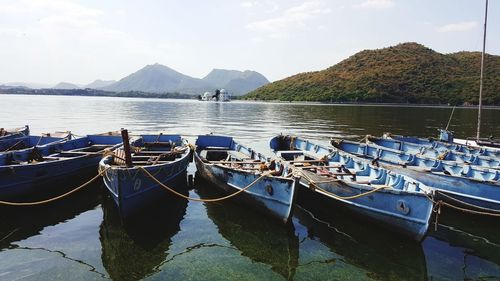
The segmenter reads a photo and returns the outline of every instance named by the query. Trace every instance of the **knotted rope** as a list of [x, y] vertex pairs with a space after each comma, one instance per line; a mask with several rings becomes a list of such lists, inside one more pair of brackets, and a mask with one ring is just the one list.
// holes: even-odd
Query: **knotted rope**
[[190, 197], [178, 192], [172, 188], [169, 187], [160, 181], [155, 177], [148, 171], [142, 167], [138, 167], [138, 169], [155, 182], [163, 188], [176, 195], [183, 198], [191, 201], [204, 202], [213, 202], [222, 201], [233, 197], [247, 190], [254, 185], [263, 178], [269, 175], [269, 173], [264, 173], [250, 184], [234, 193], [218, 198], [205, 199], [201, 198], [194, 198]]

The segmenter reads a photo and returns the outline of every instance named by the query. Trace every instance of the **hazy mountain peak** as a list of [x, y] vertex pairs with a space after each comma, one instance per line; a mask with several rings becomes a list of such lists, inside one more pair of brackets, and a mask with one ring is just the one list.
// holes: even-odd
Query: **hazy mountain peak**
[[201, 94], [203, 91], [212, 90], [212, 86], [208, 83], [200, 79], [191, 77], [178, 72], [171, 68], [158, 63], [153, 64], [147, 65], [139, 70], [121, 79], [117, 82], [104, 88], [106, 90], [123, 92], [124, 91], [164, 92], [174, 92], [194, 94]]
[[215, 68], [208, 74], [202, 79], [212, 84], [217, 88], [224, 88], [232, 94], [237, 95], [245, 94], [246, 93], [262, 86], [270, 82], [261, 74], [255, 71], [247, 70], [243, 71], [233, 70], [219, 69]]
[[108, 86], [116, 82], [115, 80], [104, 80], [98, 79], [90, 83], [85, 86], [87, 88], [96, 89]]
[[8, 82], [10, 83], [5, 83], [3, 84], [7, 86], [22, 87], [34, 89], [45, 88], [49, 88], [52, 86], [49, 84], [38, 83], [22, 82]]
[[52, 87], [52, 88], [57, 89], [79, 89], [80, 87], [74, 84], [66, 82], [61, 82]]
[[213, 69], [204, 79], [195, 78], [181, 73], [167, 66], [157, 63], [147, 65], [135, 72], [108, 86], [103, 87], [104, 90], [117, 91], [121, 92], [126, 91], [160, 92], [175, 92], [191, 94], [200, 94], [206, 91], [212, 91], [217, 88], [224, 88], [229, 91], [232, 95], [238, 95], [246, 93], [270, 82], [262, 75], [254, 71], [247, 70], [245, 71], [218, 69]]

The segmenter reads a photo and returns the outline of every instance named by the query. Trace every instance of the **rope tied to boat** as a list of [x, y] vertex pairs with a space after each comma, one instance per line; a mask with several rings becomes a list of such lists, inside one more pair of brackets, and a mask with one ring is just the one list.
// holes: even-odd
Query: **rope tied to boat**
[[493, 209], [479, 206], [463, 201], [448, 195], [442, 192], [437, 191], [436, 193], [438, 193], [442, 196], [452, 201], [454, 201], [462, 205], [477, 209], [478, 210], [470, 209], [454, 205], [450, 203], [440, 200], [436, 203], [441, 205], [450, 207], [454, 209], [473, 214], [480, 215], [484, 215], [496, 217], [500, 217], [500, 211]]
[[366, 196], [384, 189], [388, 188], [392, 188], [392, 187], [385, 185], [380, 186], [366, 192], [355, 195], [349, 196], [341, 196], [328, 191], [322, 188], [319, 184], [321, 183], [336, 182], [341, 181], [337, 178], [329, 180], [317, 181], [312, 179], [309, 175], [299, 168], [293, 167], [294, 172], [296, 176], [300, 176], [304, 178], [309, 184], [310, 189], [314, 191], [316, 189], [328, 195], [340, 200], [352, 200]]
[[469, 206], [479, 210], [475, 210], [458, 206], [441, 200], [437, 200], [437, 201], [432, 198], [426, 193], [424, 193], [429, 200], [434, 204], [433, 212], [436, 213], [435, 222], [434, 221], [435, 226], [435, 230], [437, 230], [439, 215], [441, 214], [441, 210], [442, 206], [449, 207], [456, 210], [471, 214], [478, 215], [482, 215], [494, 217], [500, 217], [500, 211], [494, 210], [495, 209], [486, 208], [469, 203], [463, 201], [447, 195], [436, 190], [435, 189], [434, 194], [435, 197], [440, 195], [465, 206]]
[[259, 181], [265, 177], [270, 175], [270, 173], [265, 173], [261, 174], [258, 178], [245, 187], [229, 195], [217, 198], [211, 198], [207, 199], [201, 198], [193, 198], [185, 195], [164, 184], [143, 167], [138, 167], [138, 169], [155, 182], [163, 188], [176, 195], [180, 197], [191, 201], [202, 202], [216, 202], [225, 200], [233, 197], [247, 190], [251, 187], [253, 186]]
[[[454, 209], [464, 212], [476, 215], [482, 215], [496, 217], [500, 217], [500, 213], [483, 211], [478, 211], [470, 209], [457, 206], [449, 203], [442, 200], [438, 200], [437, 204], [453, 208]], [[484, 209], [479, 206], [475, 206], [477, 208], [482, 209]], [[468, 203], [464, 202], [462, 202], [466, 204]], [[459, 201], [461, 200], [456, 200]]]
[[446, 151], [445, 151], [441, 154], [436, 157], [436, 159], [441, 160], [446, 160], [444, 159], [448, 156], [449, 152], [447, 149]]
[[17, 206], [30, 206], [46, 204], [66, 197], [82, 189], [87, 186], [98, 178], [99, 178], [110, 168], [105, 168], [107, 169], [100, 170], [97, 175], [81, 185], [65, 193], [52, 198], [47, 199], [39, 201], [29, 202], [16, 202], [4, 201], [0, 201], [0, 205]]

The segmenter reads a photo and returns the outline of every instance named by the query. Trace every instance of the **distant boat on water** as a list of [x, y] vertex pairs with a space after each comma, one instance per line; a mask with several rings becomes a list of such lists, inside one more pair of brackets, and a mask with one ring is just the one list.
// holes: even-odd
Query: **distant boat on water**
[[224, 89], [217, 89], [216, 88], [215, 93], [207, 92], [206, 91], [203, 95], [199, 95], [198, 98], [201, 101], [213, 101], [226, 102], [230, 101], [231, 98], [229, 92], [228, 92]]

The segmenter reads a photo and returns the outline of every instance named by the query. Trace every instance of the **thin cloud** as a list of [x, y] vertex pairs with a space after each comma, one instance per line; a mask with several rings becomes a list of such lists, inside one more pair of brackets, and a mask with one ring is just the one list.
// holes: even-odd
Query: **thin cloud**
[[249, 1], [245, 1], [245, 2], [240, 3], [241, 7], [248, 8], [250, 8], [254, 6], [253, 2]]
[[266, 33], [269, 38], [278, 38], [287, 36], [290, 29], [298, 26], [302, 27], [306, 26], [306, 22], [316, 18], [322, 15], [330, 13], [332, 11], [321, 1], [309, 1], [297, 6], [285, 10], [280, 16], [250, 23], [245, 26], [248, 30], [258, 32]]
[[476, 28], [478, 24], [474, 21], [467, 21], [465, 22], [453, 23], [444, 25], [437, 28], [436, 31], [439, 32], [463, 32], [471, 30]]
[[240, 2], [240, 6], [245, 9], [250, 13], [252, 14], [257, 10], [259, 10], [259, 13], [266, 13], [268, 14], [273, 13], [279, 10], [279, 6], [276, 1], [272, 0], [256, 0], [254, 1], [246, 1]]
[[367, 0], [358, 5], [355, 5], [354, 7], [362, 9], [384, 9], [393, 8], [391, 7], [395, 6], [395, 2], [391, 0]]
[[15, 1], [0, 3], [0, 13], [24, 13], [29, 12], [48, 13], [61, 15], [62, 14], [70, 16], [79, 17], [94, 17], [102, 15], [104, 13], [101, 10], [84, 6], [70, 1], [64, 0], [19, 0]]

